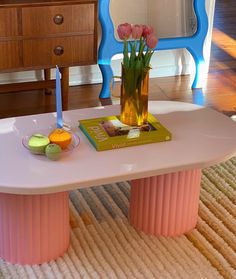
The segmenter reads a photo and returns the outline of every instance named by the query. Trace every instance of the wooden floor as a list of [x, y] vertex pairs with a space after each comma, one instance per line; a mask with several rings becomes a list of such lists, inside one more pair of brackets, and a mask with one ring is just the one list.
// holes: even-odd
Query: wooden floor
[[[236, 0], [216, 0], [215, 16], [212, 45], [210, 68], [209, 73], [206, 78], [203, 90], [191, 90], [191, 86], [193, 78], [192, 76], [187, 76], [169, 77], [150, 79], [150, 100], [174, 100], [197, 103], [209, 106], [230, 116], [236, 115], [236, 22]], [[4, 94], [0, 94], [0, 118], [15, 116], [48, 112], [55, 111], [55, 94], [50, 95], [46, 95], [41, 91], [30, 91], [26, 92], [21, 92]], [[98, 97], [101, 89], [101, 84], [96, 85], [87, 85], [70, 87], [69, 98], [69, 109], [73, 109], [101, 105]], [[119, 93], [119, 84], [116, 84], [114, 94]], [[113, 103], [119, 102], [119, 98], [112, 98]]]

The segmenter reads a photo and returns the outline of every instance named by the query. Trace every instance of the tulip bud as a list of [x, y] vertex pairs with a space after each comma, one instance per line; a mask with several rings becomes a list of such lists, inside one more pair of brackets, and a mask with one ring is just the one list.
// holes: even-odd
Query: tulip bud
[[121, 40], [125, 40], [129, 39], [130, 35], [131, 35], [132, 29], [131, 24], [125, 23], [124, 24], [120, 24], [117, 29], [117, 31], [118, 35]]
[[152, 27], [151, 26], [143, 25], [143, 30], [142, 35], [144, 38], [148, 38], [146, 37], [154, 32], [154, 31]]
[[136, 24], [132, 26], [132, 38], [135, 39], [140, 39], [141, 35], [142, 37], [143, 30], [143, 26], [141, 25]]
[[158, 40], [157, 36], [155, 34], [151, 34], [149, 35], [148, 35], [146, 39], [146, 43], [148, 47], [148, 48], [153, 49], [156, 47]]

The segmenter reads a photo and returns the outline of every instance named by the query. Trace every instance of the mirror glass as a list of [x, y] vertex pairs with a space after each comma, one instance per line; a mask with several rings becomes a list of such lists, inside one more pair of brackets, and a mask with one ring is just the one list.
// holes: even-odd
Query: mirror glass
[[195, 33], [196, 29], [196, 17], [194, 12], [193, 3], [194, 0], [110, 0], [110, 12], [114, 27], [115, 34], [114, 35], [117, 40], [119, 40], [118, 36], [116, 31], [119, 24], [127, 22], [129, 23], [144, 24], [152, 26], [154, 28], [155, 32], [159, 38], [180, 37], [184, 37], [191, 36]]

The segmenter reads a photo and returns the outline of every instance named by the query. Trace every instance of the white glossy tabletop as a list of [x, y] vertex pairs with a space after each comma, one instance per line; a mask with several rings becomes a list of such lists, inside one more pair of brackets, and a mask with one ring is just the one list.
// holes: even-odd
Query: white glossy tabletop
[[149, 103], [149, 111], [155, 115], [159, 121], [167, 127], [172, 133], [173, 137], [171, 141], [98, 152], [78, 128], [78, 120], [106, 115], [119, 114], [119, 105], [67, 111], [63, 112], [64, 121], [75, 127], [81, 140], [80, 145], [70, 153], [64, 153], [62, 158], [58, 161], [50, 161], [44, 156], [31, 154], [22, 144], [22, 137], [56, 124], [55, 113], [51, 113], [4, 119], [0, 120], [0, 191], [6, 193], [29, 194], [39, 194], [56, 192], [132, 179], [145, 177], [187, 169], [204, 168], [229, 158], [236, 154], [236, 123], [229, 118], [211, 109], [180, 102], [154, 101]]

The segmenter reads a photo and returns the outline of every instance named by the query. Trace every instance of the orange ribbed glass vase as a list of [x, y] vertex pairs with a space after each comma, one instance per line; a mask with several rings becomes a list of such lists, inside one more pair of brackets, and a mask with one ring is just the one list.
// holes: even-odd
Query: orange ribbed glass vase
[[131, 126], [141, 126], [147, 123], [148, 113], [148, 102], [149, 80], [149, 70], [142, 69], [138, 71], [134, 69], [130, 69], [126, 70], [127, 69], [122, 68], [122, 75], [121, 94], [121, 98], [120, 102], [121, 106], [121, 110], [120, 121], [124, 124]]

